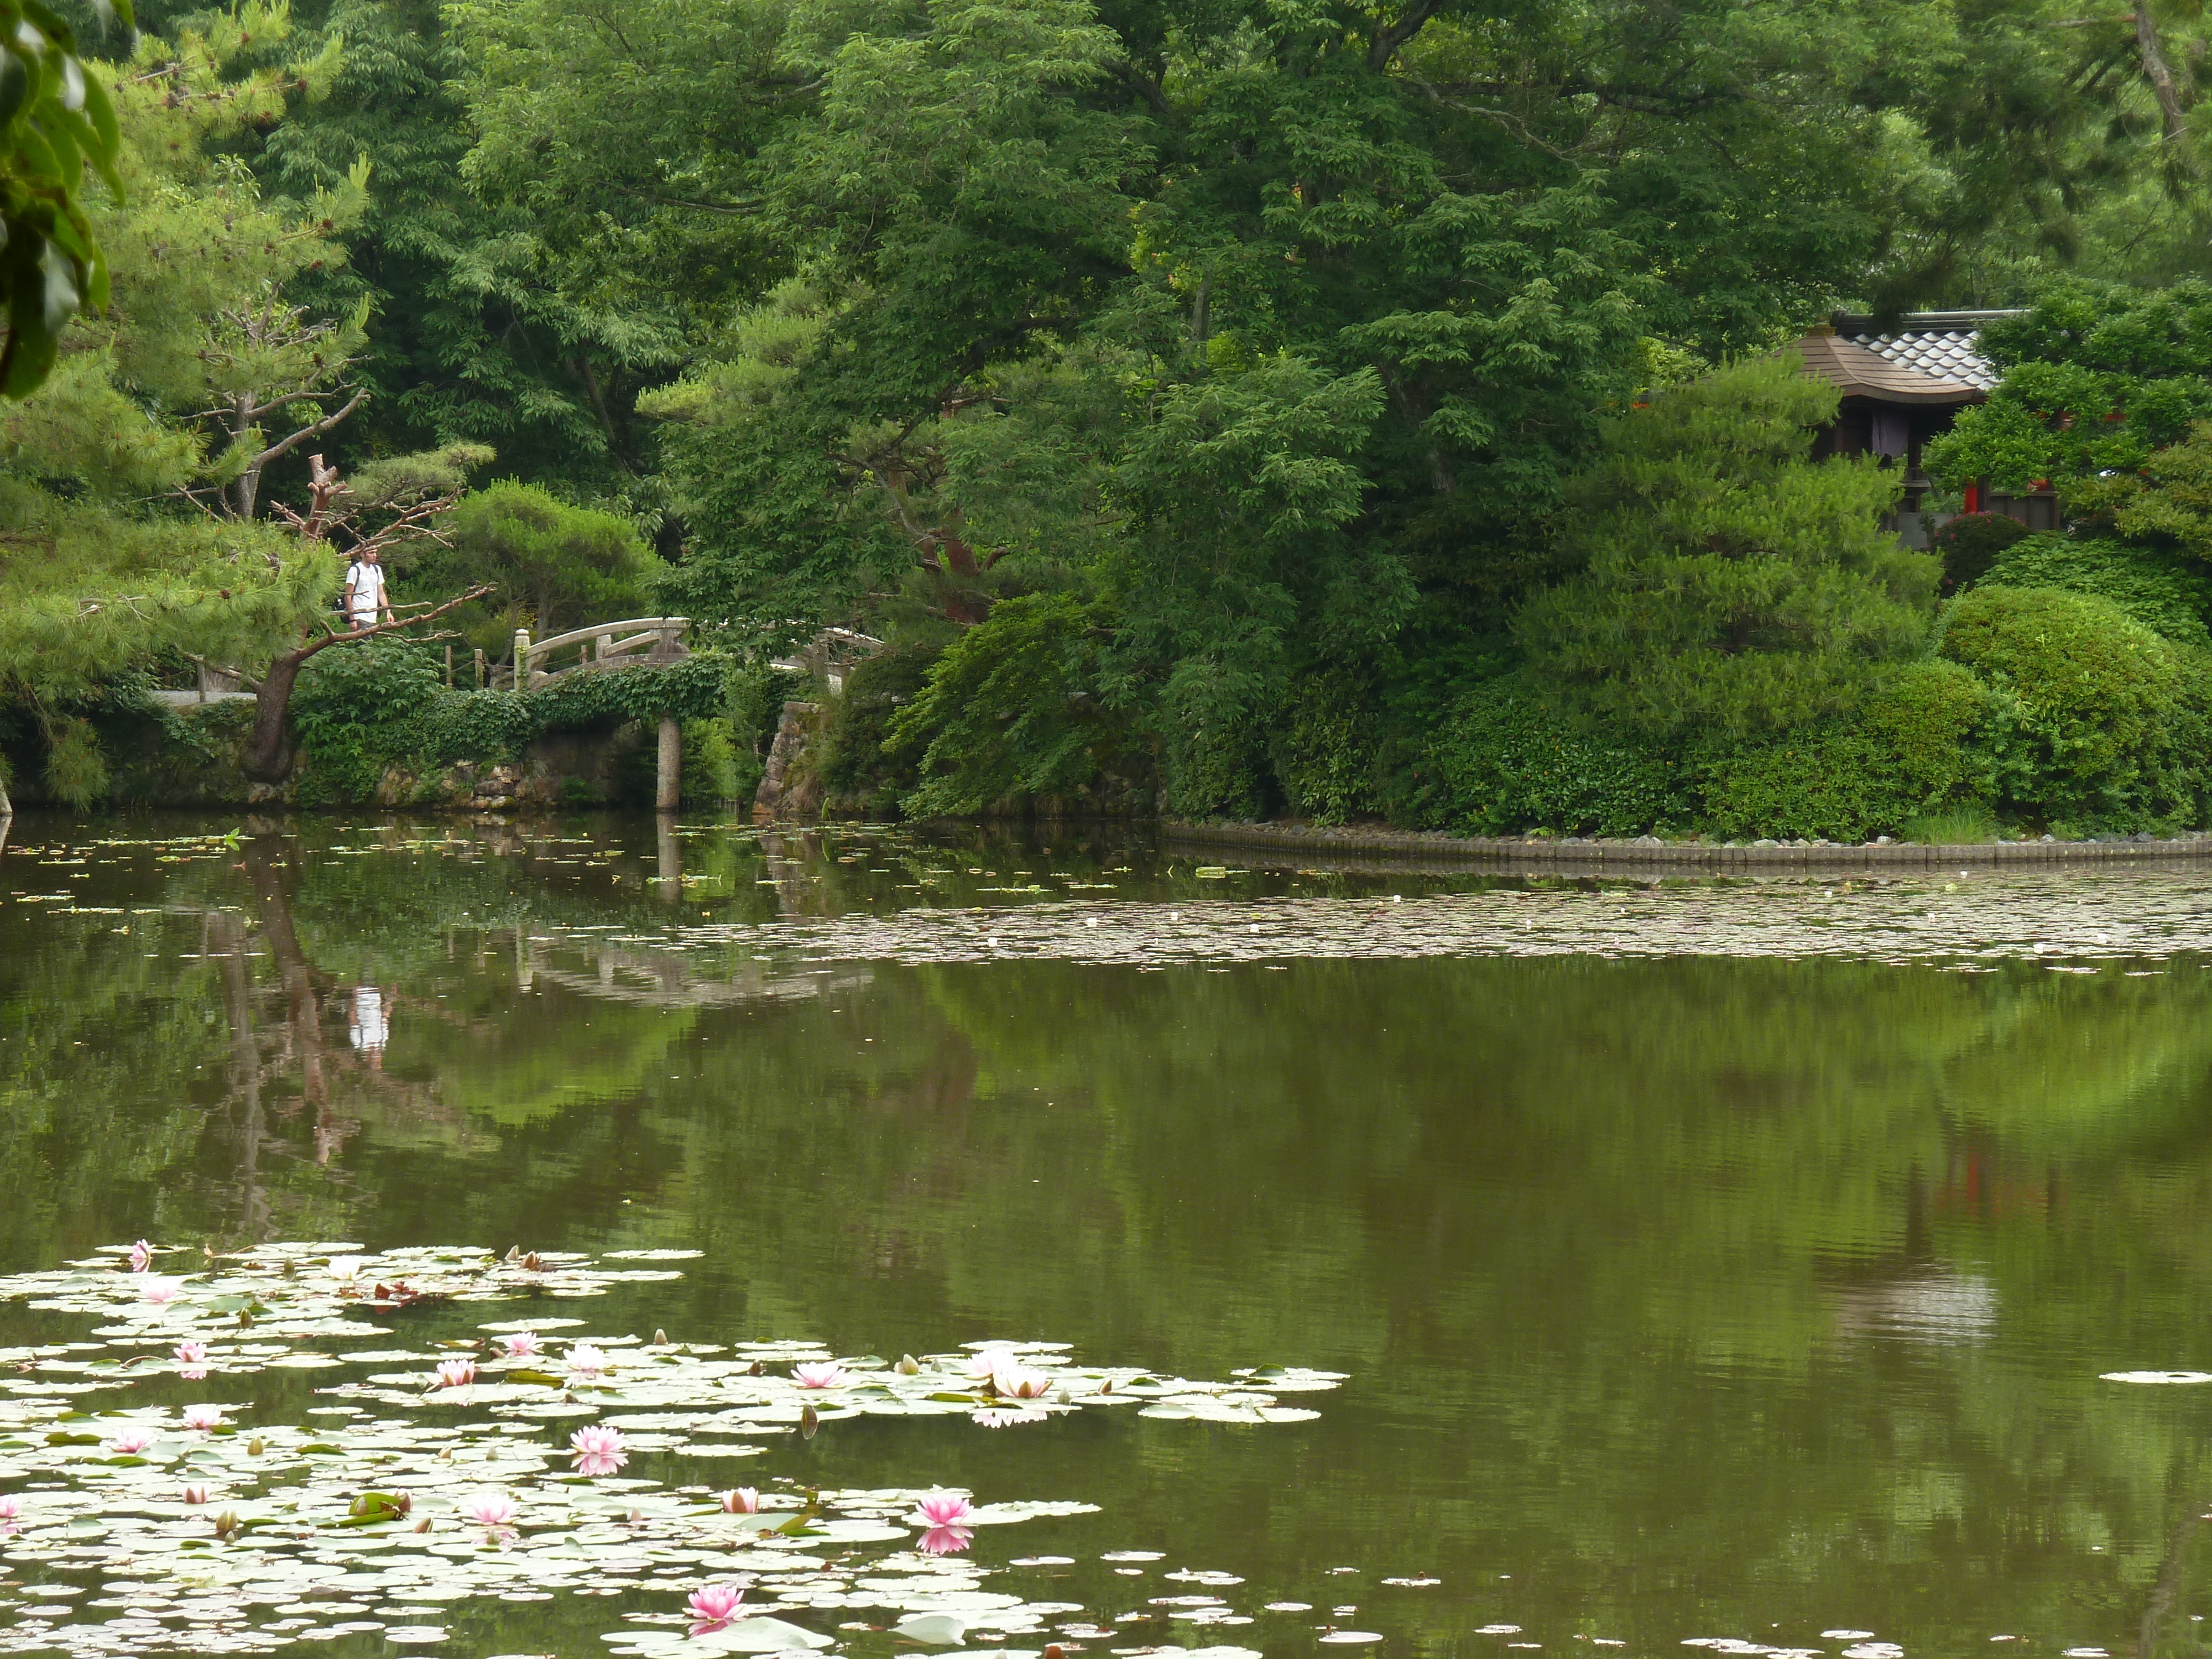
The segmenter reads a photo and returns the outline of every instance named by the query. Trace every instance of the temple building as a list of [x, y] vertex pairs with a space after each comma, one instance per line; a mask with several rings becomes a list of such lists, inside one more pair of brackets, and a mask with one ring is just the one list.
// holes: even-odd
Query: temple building
[[[1948, 429], [1960, 407], [1983, 401], [1999, 373], [1978, 351], [1978, 331], [1984, 321], [2016, 313], [2005, 311], [1954, 311], [1907, 313], [1881, 326], [1870, 317], [1838, 313], [1792, 344], [1808, 372], [1827, 380], [1843, 393], [1837, 420], [1817, 439], [1814, 454], [1874, 454], [1903, 469], [1904, 497], [1889, 522], [1909, 546], [1926, 546], [1931, 532], [1951, 514], [1923, 506], [1937, 488], [1922, 468], [1924, 441]], [[2056, 495], [2047, 488], [2012, 495], [1977, 483], [1965, 490], [1964, 510], [2002, 513], [2036, 530], [2055, 530], [2059, 523]]]

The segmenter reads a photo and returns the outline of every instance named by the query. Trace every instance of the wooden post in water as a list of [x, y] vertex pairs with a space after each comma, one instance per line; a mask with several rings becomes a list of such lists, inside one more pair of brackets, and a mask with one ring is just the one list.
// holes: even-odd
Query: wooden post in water
[[454, 659], [453, 646], [448, 642], [444, 648], [444, 684], [449, 690], [453, 687], [454, 681]]
[[485, 653], [482, 648], [474, 648], [473, 656], [476, 684], [478, 690], [484, 690], [487, 684], [487, 664]]
[[518, 627], [514, 635], [514, 672], [513, 689], [519, 691], [530, 690], [528, 661], [530, 645], [530, 635], [528, 629]]
[[680, 726], [672, 715], [664, 714], [659, 723], [657, 778], [655, 809], [659, 813], [673, 813], [680, 804], [682, 745]]

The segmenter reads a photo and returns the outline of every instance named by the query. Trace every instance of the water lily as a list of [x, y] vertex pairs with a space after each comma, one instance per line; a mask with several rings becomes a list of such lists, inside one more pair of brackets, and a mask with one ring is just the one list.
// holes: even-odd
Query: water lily
[[593, 1425], [575, 1431], [571, 1437], [574, 1471], [589, 1478], [613, 1474], [628, 1462], [620, 1430]]
[[118, 1430], [108, 1443], [109, 1449], [120, 1455], [135, 1455], [145, 1450], [157, 1437], [153, 1431], [139, 1426], [131, 1426]]
[[973, 1531], [966, 1527], [949, 1525], [932, 1528], [918, 1541], [918, 1547], [926, 1553], [941, 1555], [966, 1552], [972, 1541]]
[[1002, 1347], [987, 1347], [973, 1352], [962, 1368], [963, 1375], [978, 1381], [989, 1380], [1002, 1366], [1018, 1363], [1012, 1351]]
[[720, 1500], [721, 1509], [726, 1512], [735, 1514], [756, 1514], [759, 1509], [759, 1495], [757, 1489], [741, 1487], [721, 1493]]
[[15, 1531], [21, 1514], [21, 1500], [13, 1495], [0, 1494], [0, 1537]]
[[581, 1376], [598, 1376], [611, 1369], [611, 1360], [606, 1352], [595, 1345], [586, 1342], [577, 1342], [570, 1346], [565, 1357], [565, 1363], [569, 1371]]
[[187, 1340], [178, 1344], [174, 1350], [174, 1357], [180, 1364], [194, 1365], [204, 1364], [208, 1358], [208, 1349], [204, 1342], [195, 1340]]
[[471, 1522], [495, 1535], [512, 1533], [519, 1507], [514, 1498], [505, 1492], [487, 1490], [474, 1493], [461, 1504], [459, 1511]]
[[542, 1352], [538, 1336], [533, 1332], [523, 1331], [507, 1334], [501, 1339], [503, 1352], [507, 1358], [515, 1359], [535, 1357]]
[[200, 1505], [209, 1502], [209, 1487], [204, 1484], [189, 1484], [183, 1488], [182, 1501], [188, 1505]]
[[793, 1379], [799, 1388], [809, 1389], [828, 1389], [842, 1386], [848, 1381], [848, 1374], [840, 1363], [831, 1361], [797, 1364], [793, 1370]]
[[144, 1273], [149, 1267], [153, 1254], [152, 1248], [148, 1241], [142, 1238], [133, 1244], [129, 1254], [130, 1270], [133, 1273]]
[[155, 1306], [164, 1306], [176, 1300], [180, 1293], [180, 1286], [176, 1282], [168, 1280], [155, 1280], [148, 1283], [142, 1292], [142, 1300]]
[[474, 1383], [477, 1375], [476, 1367], [472, 1360], [462, 1357], [441, 1361], [436, 1370], [436, 1387], [442, 1389], [458, 1388]]
[[916, 1510], [932, 1528], [960, 1525], [970, 1522], [975, 1512], [969, 1499], [964, 1495], [934, 1490], [917, 1501]]
[[739, 1611], [744, 1593], [742, 1588], [725, 1583], [708, 1585], [691, 1594], [689, 1600], [690, 1610], [698, 1621], [692, 1626], [690, 1634], [695, 1637], [727, 1626]]
[[363, 1264], [363, 1258], [353, 1256], [339, 1256], [330, 1259], [328, 1271], [331, 1277], [341, 1283], [350, 1283], [357, 1277]]
[[220, 1405], [204, 1403], [188, 1406], [183, 1408], [180, 1417], [183, 1427], [204, 1433], [222, 1425], [223, 1409]]
[[1017, 1399], [1036, 1399], [1043, 1397], [1053, 1386], [1053, 1379], [1046, 1374], [1024, 1366], [1009, 1357], [1006, 1361], [994, 1370], [991, 1379], [994, 1389], [1002, 1396]]

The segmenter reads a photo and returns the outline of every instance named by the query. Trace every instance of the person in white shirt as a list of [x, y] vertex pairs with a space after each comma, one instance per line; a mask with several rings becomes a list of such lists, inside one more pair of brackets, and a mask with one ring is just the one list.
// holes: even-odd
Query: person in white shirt
[[394, 618], [388, 600], [386, 577], [380, 566], [380, 555], [374, 548], [364, 550], [348, 569], [344, 597], [344, 607], [356, 631], [373, 626], [380, 619], [388, 623]]

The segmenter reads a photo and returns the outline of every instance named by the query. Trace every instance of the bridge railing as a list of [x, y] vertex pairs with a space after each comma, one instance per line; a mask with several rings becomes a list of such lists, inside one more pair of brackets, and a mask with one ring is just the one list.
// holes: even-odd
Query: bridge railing
[[841, 694], [846, 679], [854, 667], [885, 647], [883, 641], [844, 627], [828, 627], [821, 629], [806, 646], [771, 661], [770, 666], [783, 672], [817, 674], [825, 679], [833, 696]]
[[[690, 625], [689, 617], [656, 617], [601, 623], [533, 641], [527, 629], [518, 629], [514, 633], [513, 665], [508, 683], [516, 689], [535, 689], [568, 673], [581, 671], [599, 672], [632, 666], [664, 665], [689, 653], [684, 639]], [[562, 660], [574, 652], [573, 660]]]

